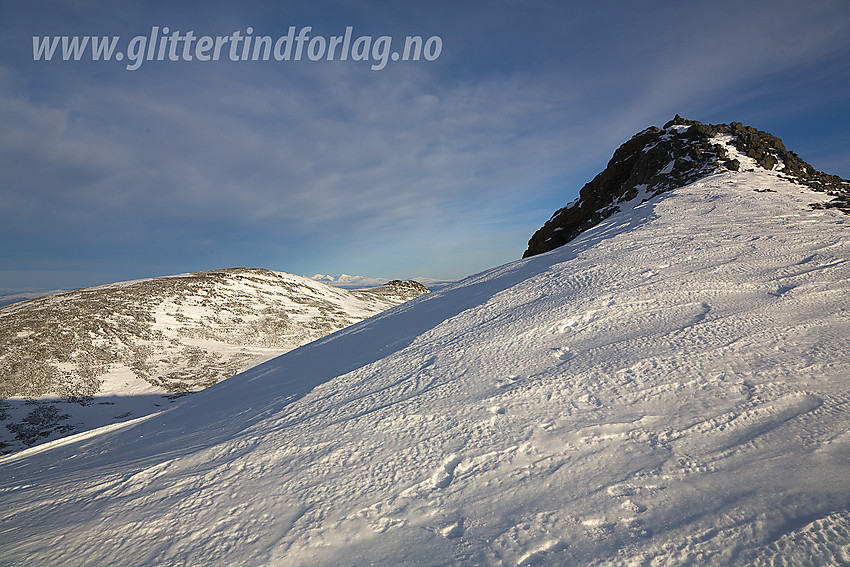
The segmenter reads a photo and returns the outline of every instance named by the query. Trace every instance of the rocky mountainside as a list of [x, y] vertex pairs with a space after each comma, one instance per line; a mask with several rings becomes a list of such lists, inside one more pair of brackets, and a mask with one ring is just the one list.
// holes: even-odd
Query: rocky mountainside
[[[333, 332], [429, 291], [417, 282], [394, 281], [377, 288], [354, 290], [338, 289], [304, 277], [261, 269], [236, 268], [118, 283], [47, 296], [0, 308], [0, 400], [18, 398], [0, 406], [0, 420], [5, 416], [6, 426], [0, 430], [0, 443], [10, 426], [25, 445], [63, 431], [69, 420], [47, 419], [69, 413], [67, 404], [88, 406], [106, 396], [153, 396], [161, 406], [161, 394], [182, 394], [202, 389], [268, 359]], [[46, 398], [66, 400], [63, 406], [49, 407]], [[54, 423], [40, 429], [37, 424]]]
[[780, 173], [782, 178], [834, 197], [831, 202], [811, 204], [818, 208], [837, 208], [850, 214], [850, 181], [817, 171], [793, 152], [786, 149], [782, 141], [775, 136], [738, 122], [727, 124], [705, 124], [677, 116], [662, 128], [650, 127], [634, 136], [617, 149], [606, 168], [580, 190], [579, 198], [557, 212], [531, 237], [523, 258], [543, 253], [563, 245], [619, 210], [623, 203], [638, 199], [638, 204], [666, 191], [685, 185], [714, 172], [725, 170], [738, 171], [757, 168]]

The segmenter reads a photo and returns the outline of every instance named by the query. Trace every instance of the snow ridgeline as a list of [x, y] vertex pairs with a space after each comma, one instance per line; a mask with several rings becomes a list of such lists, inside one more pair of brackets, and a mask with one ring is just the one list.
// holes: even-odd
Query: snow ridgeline
[[850, 563], [850, 312], [846, 309], [850, 290], [850, 216], [806, 206], [826, 197], [779, 178], [775, 171], [720, 172], [645, 202], [620, 203], [621, 210], [561, 248], [488, 271], [395, 308], [217, 384], [141, 423], [0, 458], [0, 563], [52, 565], [575, 565], [600, 566], [840, 564]]

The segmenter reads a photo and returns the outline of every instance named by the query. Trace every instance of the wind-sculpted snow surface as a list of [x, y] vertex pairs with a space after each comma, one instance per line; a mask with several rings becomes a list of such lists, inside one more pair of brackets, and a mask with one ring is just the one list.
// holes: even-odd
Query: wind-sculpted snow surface
[[497, 566], [564, 565], [598, 566], [846, 564], [850, 561], [850, 259], [850, 217], [833, 210], [812, 210], [808, 204], [828, 197], [759, 170], [718, 173], [639, 205], [637, 199], [563, 247], [468, 278], [443, 290], [416, 299], [219, 383], [144, 421], [84, 438], [72, 437], [0, 459], [0, 563], [8, 565], [490, 565]]

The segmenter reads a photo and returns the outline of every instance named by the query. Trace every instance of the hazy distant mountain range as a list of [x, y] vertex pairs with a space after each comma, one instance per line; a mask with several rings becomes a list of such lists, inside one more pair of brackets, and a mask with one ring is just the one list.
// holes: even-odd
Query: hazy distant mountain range
[[32, 290], [20, 291], [6, 291], [0, 290], [0, 307], [14, 303], [45, 296], [64, 292], [69, 290], [61, 290], [39, 291]]

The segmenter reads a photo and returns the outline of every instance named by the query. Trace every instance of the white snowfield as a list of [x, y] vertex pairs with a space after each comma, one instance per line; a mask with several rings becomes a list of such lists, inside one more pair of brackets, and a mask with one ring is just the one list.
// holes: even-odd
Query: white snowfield
[[850, 565], [850, 217], [831, 210], [810, 210], [807, 204], [828, 198], [760, 171], [718, 173], [634, 208], [635, 202], [562, 248], [478, 274], [443, 290], [416, 299], [219, 383], [144, 421], [81, 438], [75, 436], [0, 459], [0, 561], [4, 565], [506, 565], [646, 566], [681, 565]]

